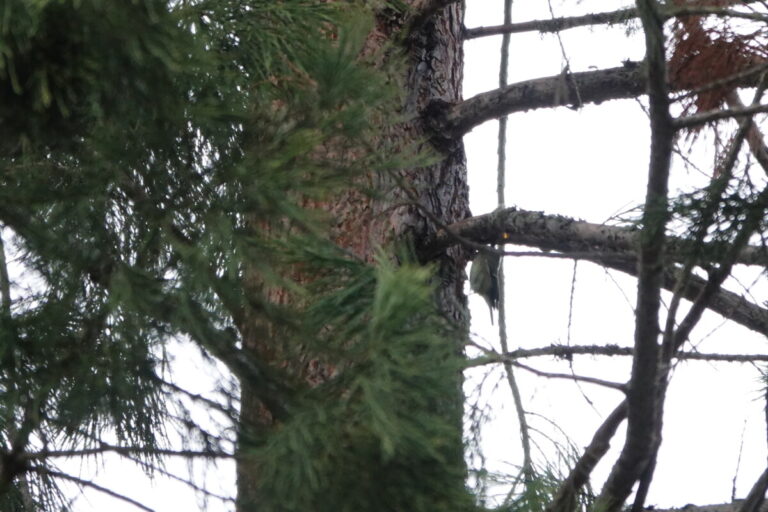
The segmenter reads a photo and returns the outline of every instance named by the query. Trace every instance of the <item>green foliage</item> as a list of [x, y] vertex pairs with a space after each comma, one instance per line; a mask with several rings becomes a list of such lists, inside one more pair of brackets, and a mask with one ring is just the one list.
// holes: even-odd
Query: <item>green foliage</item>
[[[457, 397], [460, 369], [451, 336], [433, 312], [429, 270], [408, 265], [395, 269], [383, 258], [374, 266], [358, 262], [328, 242], [322, 216], [301, 206], [306, 199], [324, 200], [362, 172], [394, 166], [398, 157], [374, 151], [379, 125], [394, 94], [383, 75], [361, 64], [361, 48], [372, 24], [359, 8], [313, 1], [191, 1], [9, 0], [0, 7], [0, 222], [13, 282], [1, 298], [0, 333], [0, 450], [5, 458], [45, 450], [116, 451], [150, 469], [159, 463], [158, 449], [168, 445], [164, 429], [177, 424], [201, 441], [192, 447], [203, 451], [221, 444], [166, 399], [176, 391], [165, 382], [168, 340], [179, 337], [192, 341], [206, 354], [220, 359], [240, 378], [285, 407], [286, 417], [274, 433], [257, 439], [249, 449], [263, 461], [262, 491], [273, 509], [467, 510], [461, 447], [461, 405], [444, 397]], [[244, 315], [255, 316], [286, 332], [284, 351], [294, 357], [333, 361], [339, 375], [314, 389], [240, 350], [239, 323]], [[53, 461], [38, 452], [25, 471], [5, 462], [0, 470], [0, 507], [18, 508], [27, 490], [45, 511], [63, 504]], [[265, 286], [283, 286], [302, 299], [293, 307], [273, 305], [262, 293]], [[291, 282], [284, 269], [298, 265], [318, 278], [308, 285]], [[236, 408], [212, 407], [235, 424]]]
[[469, 510], [473, 508], [464, 484], [460, 431], [462, 403], [446, 402], [446, 397], [455, 397], [461, 362], [451, 341], [455, 336], [440, 321], [434, 311], [429, 269], [406, 265], [395, 268], [381, 257], [376, 268], [361, 265], [351, 269], [345, 285], [314, 303], [307, 313], [307, 338], [320, 331], [305, 349], [318, 358], [329, 357], [344, 363], [332, 380], [306, 392], [300, 412], [252, 452], [260, 467], [260, 497], [270, 510]]

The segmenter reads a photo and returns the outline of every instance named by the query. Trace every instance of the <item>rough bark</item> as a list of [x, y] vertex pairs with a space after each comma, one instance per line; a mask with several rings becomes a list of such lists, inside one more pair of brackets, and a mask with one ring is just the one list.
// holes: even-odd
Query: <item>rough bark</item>
[[[586, 222], [565, 216], [525, 210], [513, 207], [491, 213], [472, 217], [442, 228], [429, 243], [429, 249], [440, 252], [445, 246], [460, 243], [464, 239], [483, 244], [512, 244], [529, 246], [566, 253], [589, 253], [617, 259], [636, 259], [640, 238], [640, 230], [634, 226], [618, 226]], [[682, 262], [694, 248], [685, 239], [669, 236], [667, 240], [666, 256], [671, 261]], [[757, 246], [748, 246], [740, 254], [737, 260], [738, 264], [768, 266], [768, 249]], [[704, 244], [701, 263], [716, 263], [729, 248], [730, 244]]]
[[[460, 246], [447, 247], [426, 257], [423, 253], [423, 241], [434, 237], [438, 227], [434, 220], [449, 224], [469, 217], [465, 159], [462, 143], [456, 142], [438, 149], [440, 162], [430, 166], [403, 170], [396, 175], [371, 174], [362, 179], [382, 194], [374, 198], [351, 189], [325, 204], [316, 206], [330, 212], [335, 221], [330, 236], [339, 244], [366, 260], [372, 260], [377, 247], [402, 243], [411, 244], [420, 260], [436, 263], [438, 284], [437, 302], [446, 320], [467, 331], [466, 297], [463, 292], [464, 270], [467, 259], [466, 251]], [[463, 6], [460, 2], [442, 0], [437, 2], [411, 1], [417, 15], [409, 19], [393, 19], [391, 13], [381, 14], [367, 44], [372, 51], [399, 38], [407, 59], [407, 73], [400, 78], [406, 89], [399, 117], [412, 120], [389, 130], [387, 145], [405, 147], [426, 139], [420, 113], [431, 102], [457, 103], [461, 101], [463, 55], [461, 38], [463, 23]], [[311, 382], [319, 382], [326, 378], [325, 364], [305, 361], [280, 361], [278, 333], [261, 324], [257, 318], [245, 319], [239, 326], [246, 350], [273, 363], [300, 367], [294, 372]], [[238, 460], [238, 512], [258, 508], [258, 461], [241, 456]], [[243, 382], [241, 422], [245, 432], [272, 428], [275, 421], [272, 412]], [[463, 398], [457, 374], [456, 395], [445, 400], [454, 404], [451, 413], [456, 424], [456, 446], [453, 454], [460, 464], [464, 457], [461, 436], [461, 408]], [[272, 294], [275, 301], [291, 300], [282, 292], [277, 291]], [[455, 349], [460, 350], [461, 337], [457, 337]], [[409, 37], [402, 38], [402, 31], [410, 31]], [[255, 276], [253, 286], [260, 286]], [[422, 149], [434, 152], [431, 146]]]
[[[501, 116], [524, 111], [562, 106], [577, 108], [585, 104], [598, 104], [609, 100], [633, 98], [646, 94], [645, 62], [625, 61], [622, 66], [593, 71], [565, 73], [514, 83], [506, 87], [479, 94], [459, 103], [436, 102], [426, 111], [428, 123], [431, 127], [434, 139], [444, 144], [458, 139], [478, 125]], [[758, 66], [754, 70], [734, 76], [731, 81], [742, 87], [755, 86], [757, 82], [756, 73], [765, 66]], [[719, 116], [728, 117], [747, 114], [738, 111], [734, 113], [704, 114], [689, 121], [681, 121], [680, 124], [698, 124]], [[750, 112], [764, 110], [764, 107], [754, 107]]]

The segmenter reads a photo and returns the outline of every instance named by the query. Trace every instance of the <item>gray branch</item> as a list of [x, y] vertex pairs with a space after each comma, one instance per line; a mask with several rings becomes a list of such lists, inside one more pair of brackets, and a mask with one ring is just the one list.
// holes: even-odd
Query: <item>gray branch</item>
[[[487, 245], [511, 244], [535, 247], [545, 251], [557, 251], [563, 253], [577, 253], [587, 259], [587, 255], [599, 253], [602, 259], [623, 262], [636, 261], [641, 231], [636, 226], [614, 226], [587, 222], [564, 216], [519, 209], [513, 207], [491, 213], [472, 217], [440, 229], [429, 245], [428, 253], [435, 254], [463, 239]], [[745, 265], [768, 266], [768, 248], [757, 246], [748, 246], [741, 252], [736, 262]], [[666, 257], [673, 261], [684, 261], [694, 248], [683, 238], [667, 236]], [[730, 246], [726, 244], [708, 243], [702, 252], [705, 258], [699, 264], [718, 263]]]

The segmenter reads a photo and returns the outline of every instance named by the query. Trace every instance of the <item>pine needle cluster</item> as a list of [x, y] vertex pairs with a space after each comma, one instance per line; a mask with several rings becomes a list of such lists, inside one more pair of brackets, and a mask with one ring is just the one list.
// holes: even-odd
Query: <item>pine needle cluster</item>
[[[406, 265], [395, 269], [383, 255], [375, 264], [359, 261], [328, 240], [325, 217], [305, 207], [308, 200], [326, 200], [362, 173], [393, 165], [394, 157], [375, 150], [381, 113], [394, 98], [385, 76], [361, 64], [363, 43], [371, 25], [363, 8], [317, 1], [161, 0], [7, 0], [0, 9], [0, 223], [2, 227], [0, 357], [0, 510], [53, 510], [69, 506], [59, 488], [65, 482], [88, 488], [90, 483], [56, 467], [61, 459], [115, 453], [153, 472], [172, 449], [166, 430], [178, 426], [192, 439], [184, 456], [234, 456], [230, 448], [174, 406], [174, 397], [185, 394], [237, 427], [239, 405], [236, 386], [225, 390], [225, 402], [196, 396], [174, 387], [167, 377], [174, 372], [166, 348], [170, 340], [187, 339], [283, 414], [274, 430], [249, 437], [240, 431], [241, 451], [260, 460], [262, 510], [466, 510], [460, 431], [461, 404], [453, 401], [460, 371], [451, 334], [433, 312], [429, 269]], [[241, 320], [256, 315], [285, 332], [286, 354], [302, 352], [333, 363], [338, 372], [329, 381], [314, 387], [242, 350]], [[275, 305], [256, 287], [246, 285], [246, 273], [267, 287], [282, 286], [301, 298], [295, 305]], [[315, 278], [306, 283], [284, 271], [297, 266]]]

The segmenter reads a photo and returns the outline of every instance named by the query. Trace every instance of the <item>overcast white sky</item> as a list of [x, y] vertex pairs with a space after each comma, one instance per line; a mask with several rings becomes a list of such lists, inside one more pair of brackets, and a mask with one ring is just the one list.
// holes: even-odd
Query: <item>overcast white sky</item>
[[[562, 108], [516, 114], [509, 118], [506, 204], [600, 223], [643, 203], [650, 142], [648, 123], [639, 101], [621, 100], [586, 106], [578, 111]], [[667, 401], [663, 444], [648, 504], [676, 506], [730, 501], [732, 480], [737, 475], [737, 498], [743, 497], [765, 467], [766, 455], [764, 413], [758, 369], [747, 365], [717, 365], [698, 362], [681, 364], [676, 368]], [[530, 348], [568, 342], [568, 314], [574, 263], [560, 260], [506, 258], [509, 348]], [[571, 344], [632, 344], [635, 279], [582, 262], [577, 267], [570, 339]], [[526, 410], [543, 415], [565, 430], [579, 449], [587, 444], [600, 421], [621, 401], [620, 393], [585, 384], [581, 386], [594, 408], [572, 383], [532, 377], [517, 370]], [[571, 71], [618, 66], [625, 59], [640, 60], [644, 53], [642, 33], [627, 34], [624, 27], [569, 30], [561, 34]], [[496, 143], [498, 123], [491, 122], [477, 128], [465, 138], [469, 166], [471, 206], [475, 215], [492, 211], [495, 204]], [[490, 400], [496, 419], [484, 429], [489, 467], [514, 474], [508, 463], [521, 463], [517, 422], [510, 394], [498, 371], [494, 384], [499, 384]], [[509, 82], [559, 74], [565, 63], [556, 36], [531, 33], [511, 36]], [[720, 316], [708, 313], [691, 338], [701, 352], [765, 352], [765, 340], [741, 326], [724, 324]], [[465, 98], [497, 86], [500, 36], [466, 43]], [[577, 357], [573, 366], [575, 373], [624, 383], [629, 377], [630, 360]], [[502, 0], [469, 1], [466, 22], [468, 27], [501, 23]], [[623, 2], [551, 0], [555, 16], [610, 10], [632, 4]], [[515, 0], [513, 22], [551, 17], [546, 0]], [[488, 319], [481, 298], [471, 296], [477, 337], [494, 344], [497, 336]], [[708, 177], [674, 163], [671, 190], [685, 190], [706, 183]], [[594, 486], [599, 489], [624, 440], [619, 436], [596, 471]], [[711, 138], [704, 135], [692, 156], [706, 171], [711, 161]], [[570, 372], [567, 363], [541, 358], [527, 362], [542, 370]], [[759, 273], [738, 269], [741, 284], [749, 285]], [[758, 303], [766, 296], [764, 283], [751, 289]], [[533, 418], [534, 425], [551, 433], [544, 421]], [[730, 281], [727, 288], [742, 293], [738, 282]], [[737, 474], [737, 456], [743, 439], [743, 453]], [[548, 443], [538, 436], [545, 450]]]
[[[509, 119], [508, 146], [507, 205], [603, 222], [643, 202], [650, 134], [640, 102], [625, 99], [573, 111], [563, 108], [516, 114]], [[737, 497], [742, 497], [765, 466], [766, 450], [759, 371], [750, 366], [689, 363], [678, 366], [669, 392], [662, 451], [648, 503], [663, 506], [724, 502], [730, 500], [732, 478], [737, 474]], [[568, 314], [574, 266], [573, 262], [530, 258], [506, 260], [507, 312], [511, 348], [528, 348], [568, 342]], [[577, 268], [570, 337], [571, 344], [632, 344], [635, 279], [581, 262]], [[605, 415], [621, 400], [619, 393], [584, 384], [580, 390], [570, 382], [541, 380], [517, 371], [526, 408], [553, 421], [567, 433], [579, 449], [586, 445]], [[572, 71], [618, 66], [622, 60], [643, 58], [644, 48], [639, 32], [628, 37], [625, 27], [569, 30], [561, 35]], [[489, 469], [512, 473], [521, 460], [517, 422], [508, 388], [497, 370], [486, 389], [486, 399], [493, 412], [484, 434]], [[143, 501], [160, 512], [201, 509], [194, 494], [182, 485], [159, 481], [149, 485], [138, 470], [107, 460], [98, 482]], [[497, 122], [488, 122], [465, 137], [470, 177], [470, 198], [474, 215], [494, 210]], [[558, 74], [565, 63], [556, 37], [533, 34], [513, 35], [510, 56], [509, 82]], [[720, 316], [709, 314], [692, 336], [702, 352], [764, 352], [764, 339], [738, 326], [722, 323]], [[497, 87], [500, 36], [467, 42], [464, 97]], [[630, 360], [577, 357], [573, 364], [574, 372], [624, 383], [629, 376]], [[502, 0], [467, 0], [467, 27], [499, 24], [502, 19]], [[556, 16], [622, 7], [632, 2], [573, 1], [551, 0]], [[493, 345], [497, 337], [481, 299], [470, 297], [474, 321], [473, 329], [478, 340]], [[74, 506], [78, 512], [101, 510], [120, 512], [136, 509], [91, 491]], [[515, 0], [514, 21], [551, 17], [546, 0]], [[707, 178], [675, 165], [672, 189], [685, 189]], [[598, 490], [624, 439], [620, 436], [596, 472], [595, 486]], [[212, 478], [226, 488], [235, 482], [232, 464], [222, 464]], [[529, 362], [540, 369], [570, 372], [564, 362], [541, 358]], [[193, 354], [182, 365], [194, 377], [206, 372]], [[210, 387], [199, 378], [186, 379], [189, 386]], [[531, 417], [533, 425], [551, 433], [545, 421]], [[704, 147], [698, 153], [704, 166], [710, 152]], [[743, 439], [742, 464], [736, 474], [737, 457]], [[537, 438], [544, 452], [552, 448], [541, 436]], [[207, 510], [226, 510], [212, 500]], [[738, 284], [729, 283], [731, 290], [740, 291]], [[753, 280], [743, 272], [744, 284]]]

